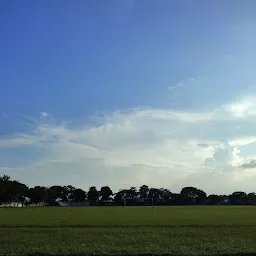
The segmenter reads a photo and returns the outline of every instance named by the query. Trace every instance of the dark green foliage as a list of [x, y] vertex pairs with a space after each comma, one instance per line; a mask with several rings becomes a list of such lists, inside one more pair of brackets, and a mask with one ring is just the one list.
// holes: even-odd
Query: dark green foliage
[[4, 176], [0, 176], [0, 203], [5, 202], [10, 202], [14, 201], [19, 202], [24, 202], [24, 198], [28, 195], [28, 188], [26, 185], [14, 180], [10, 180], [10, 177], [6, 175], [2, 175]]
[[101, 199], [104, 200], [108, 200], [111, 198], [109, 197], [113, 195], [113, 194], [112, 190], [107, 186], [103, 186], [105, 187], [102, 187], [100, 191]]
[[256, 195], [254, 192], [247, 194], [241, 191], [237, 191], [229, 195], [209, 195], [208, 198], [204, 191], [195, 187], [184, 187], [180, 193], [173, 193], [169, 190], [164, 188], [151, 188], [147, 185], [143, 185], [139, 188], [139, 192], [135, 187], [131, 187], [128, 189], [124, 189], [114, 194], [109, 186], [102, 186], [99, 192], [95, 186], [91, 186], [87, 193], [82, 189], [73, 187], [72, 185], [62, 186], [57, 186], [57, 185], [49, 187], [37, 186], [29, 188], [24, 184], [17, 181], [11, 180], [9, 176], [5, 175], [0, 176], [0, 203], [8, 203], [14, 201], [24, 203], [27, 197], [31, 199], [31, 203], [36, 203], [45, 202], [51, 205], [56, 205], [56, 201], [61, 200], [65, 202], [83, 202], [86, 200], [90, 201], [91, 205], [104, 205], [104, 202], [114, 197], [115, 205], [124, 205], [128, 206], [143, 205], [170, 205], [217, 205], [221, 204], [242, 205], [252, 205], [256, 204]]
[[90, 187], [90, 188], [87, 195], [88, 199], [91, 203], [91, 205], [96, 205], [97, 201], [98, 201], [99, 197], [100, 194], [95, 186], [94, 186]]

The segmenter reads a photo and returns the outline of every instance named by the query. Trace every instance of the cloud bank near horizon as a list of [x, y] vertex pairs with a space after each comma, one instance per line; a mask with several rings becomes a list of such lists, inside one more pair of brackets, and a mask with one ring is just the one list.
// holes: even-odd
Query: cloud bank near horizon
[[183, 186], [195, 186], [203, 189], [209, 193], [227, 193], [237, 190], [242, 190], [250, 192], [255, 190], [254, 178], [256, 178], [255, 152], [256, 146], [256, 96], [249, 96], [234, 102], [230, 102], [206, 112], [189, 112], [157, 108], [137, 108], [92, 116], [85, 121], [73, 122], [69, 120], [59, 121], [46, 112], [41, 112], [39, 119], [27, 119], [29, 129], [0, 138], [0, 174], [5, 173], [30, 185], [40, 184], [44, 185], [63, 184], [72, 184], [86, 189], [91, 185], [101, 186], [107, 184], [115, 190], [135, 185], [147, 184], [154, 187], [166, 187], [177, 193]]

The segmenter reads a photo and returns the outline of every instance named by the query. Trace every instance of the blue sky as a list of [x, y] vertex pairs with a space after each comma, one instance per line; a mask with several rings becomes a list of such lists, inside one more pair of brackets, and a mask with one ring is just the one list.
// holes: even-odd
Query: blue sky
[[254, 187], [252, 180], [256, 175], [254, 163], [256, 146], [256, 77], [255, 72], [256, 60], [256, 32], [255, 1], [191, 1], [113, 0], [107, 1], [2, 1], [0, 11], [0, 173], [5, 173], [30, 185], [72, 184], [86, 189], [91, 185], [110, 185], [115, 189], [147, 183], [152, 186], [165, 187], [178, 192], [184, 185], [195, 185], [209, 192], [228, 192], [235, 189], [251, 191]]

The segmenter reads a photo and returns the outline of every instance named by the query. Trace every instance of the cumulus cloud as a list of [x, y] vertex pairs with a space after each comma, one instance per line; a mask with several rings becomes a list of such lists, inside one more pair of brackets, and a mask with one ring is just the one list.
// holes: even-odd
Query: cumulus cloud
[[243, 163], [244, 159], [240, 156], [239, 155], [240, 151], [237, 147], [233, 146], [232, 146], [228, 143], [224, 143], [213, 149], [213, 156], [205, 159], [205, 164], [206, 166], [216, 168], [223, 171], [230, 171], [234, 170], [234, 168], [239, 166]]
[[[124, 111], [115, 111], [111, 113], [97, 115], [78, 123], [71, 120], [58, 121], [51, 117], [50, 123], [47, 114], [41, 113], [40, 122], [35, 121], [30, 131], [16, 133], [0, 139], [0, 151], [6, 155], [4, 164], [0, 157], [0, 173], [6, 173], [32, 185], [39, 184], [73, 184], [86, 189], [91, 185], [109, 185], [115, 190], [133, 185], [138, 186], [145, 184], [156, 187], [165, 187], [177, 192], [184, 186], [197, 186], [209, 193], [228, 193], [235, 189], [253, 191], [254, 185], [251, 179], [256, 177], [256, 173], [247, 170], [248, 155], [242, 154], [244, 148], [256, 138], [256, 127], [253, 107], [249, 104], [250, 111], [244, 111], [244, 117], [235, 114], [230, 103], [206, 112], [185, 112], [169, 109], [137, 108]], [[21, 154], [30, 161], [17, 163], [17, 158]]]

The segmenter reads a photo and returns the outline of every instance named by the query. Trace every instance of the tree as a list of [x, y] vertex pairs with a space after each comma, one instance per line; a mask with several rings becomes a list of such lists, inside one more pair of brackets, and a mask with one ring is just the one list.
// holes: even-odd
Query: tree
[[139, 190], [140, 197], [145, 198], [147, 197], [149, 191], [149, 187], [146, 185], [142, 185]]
[[197, 189], [197, 195], [195, 203], [198, 204], [205, 204], [207, 199], [207, 195], [203, 190]]
[[45, 201], [47, 194], [47, 188], [42, 186], [35, 186], [34, 188], [30, 188], [28, 192], [28, 196], [31, 200], [31, 202], [36, 203], [42, 202]]
[[14, 180], [10, 180], [10, 177], [6, 175], [2, 175], [4, 176], [0, 176], [0, 203], [2, 202], [6, 202], [17, 201], [22, 202], [24, 201], [24, 197], [27, 196], [28, 192], [28, 187], [24, 184]]
[[55, 204], [57, 199], [59, 198], [63, 198], [63, 188], [62, 186], [58, 186], [54, 185], [56, 186], [51, 186], [51, 187], [47, 189], [46, 197], [45, 201], [50, 204]]
[[182, 205], [183, 203], [183, 199], [181, 194], [176, 193], [172, 193], [172, 204], [177, 205]]
[[153, 200], [154, 205], [156, 204], [160, 204], [159, 203], [162, 198], [162, 191], [160, 189], [154, 188], [150, 188], [148, 195], [148, 199], [149, 197], [152, 201]]
[[220, 196], [215, 194], [212, 194], [208, 196], [207, 199], [207, 204], [212, 205], [217, 205], [221, 200]]
[[0, 181], [4, 182], [5, 183], [11, 182], [10, 181], [10, 177], [9, 176], [4, 174], [3, 176], [0, 176]]
[[62, 189], [61, 195], [60, 198], [64, 201], [72, 201], [73, 197], [73, 194], [76, 189], [76, 188], [70, 185], [66, 186], [65, 185]]
[[91, 203], [91, 205], [95, 205], [97, 202], [99, 197], [99, 193], [95, 186], [91, 186], [93, 187], [90, 187], [87, 195], [88, 199]]
[[231, 204], [243, 204], [244, 202], [245, 199], [246, 201], [247, 194], [245, 192], [237, 191], [233, 193], [229, 196], [229, 197]]
[[253, 205], [256, 204], [256, 195], [253, 191], [253, 193], [249, 193], [246, 197], [245, 202], [245, 204], [249, 205]]
[[130, 187], [130, 189], [126, 190], [127, 196], [130, 198], [128, 199], [134, 200], [135, 199], [137, 195], [137, 191], [136, 187]]
[[127, 189], [121, 190], [122, 198], [122, 204], [123, 206], [125, 202], [126, 205], [135, 205], [136, 201], [135, 200], [137, 196], [137, 191], [135, 187], [130, 187], [130, 189]]
[[181, 193], [181, 197], [184, 204], [204, 204], [206, 201], [207, 196], [205, 192], [201, 190], [194, 187], [186, 187], [182, 189], [180, 195]]
[[10, 177], [6, 175], [2, 175], [4, 176], [0, 176], [0, 205], [3, 202], [7, 202], [8, 200], [8, 193], [7, 195], [8, 186], [10, 182]]
[[37, 186], [29, 188], [24, 184], [15, 180], [11, 180], [8, 175], [2, 175], [0, 178], [0, 204], [16, 201], [29, 204], [32, 200], [33, 203], [46, 202], [51, 205], [55, 205], [58, 199], [70, 202], [82, 202], [87, 198], [93, 206], [102, 201], [102, 205], [106, 205], [103, 201], [110, 199], [111, 196], [114, 195], [116, 205], [144, 205], [153, 203], [156, 204], [169, 204], [180, 205], [193, 204], [201, 205], [206, 204], [210, 205], [223, 204], [235, 204], [256, 205], [256, 194], [252, 192], [248, 194], [242, 191], [236, 191], [228, 196], [226, 195], [220, 195], [212, 194], [207, 197], [206, 193], [202, 190], [195, 187], [185, 187], [181, 190], [180, 194], [172, 193], [167, 189], [161, 188], [150, 188], [146, 185], [141, 186], [138, 193], [135, 186], [128, 189], [124, 189], [114, 194], [109, 186], [102, 186], [99, 192], [95, 186], [89, 188], [88, 194], [82, 189], [73, 187], [72, 185], [62, 186], [50, 186], [52, 187]]
[[195, 204], [195, 202], [197, 195], [197, 188], [193, 187], [184, 187], [181, 191], [181, 197], [184, 205], [185, 204]]
[[7, 190], [6, 190], [8, 201], [14, 201], [23, 202], [23, 197], [27, 196], [28, 192], [28, 187], [24, 184], [21, 183], [17, 181], [8, 181], [7, 184]]
[[115, 205], [120, 205], [118, 206], [124, 205], [123, 196], [122, 191], [120, 191], [116, 193], [114, 198], [115, 202]]
[[171, 194], [170, 190], [162, 188], [160, 188], [161, 199], [162, 198], [164, 200], [170, 200], [172, 197], [172, 192]]
[[111, 197], [113, 194], [112, 190], [107, 186], [103, 186], [100, 191], [101, 199], [104, 200], [108, 200], [110, 199], [110, 195]]
[[83, 202], [85, 200], [86, 196], [86, 192], [84, 190], [80, 189], [76, 189], [73, 191], [72, 198], [71, 200], [77, 202]]

